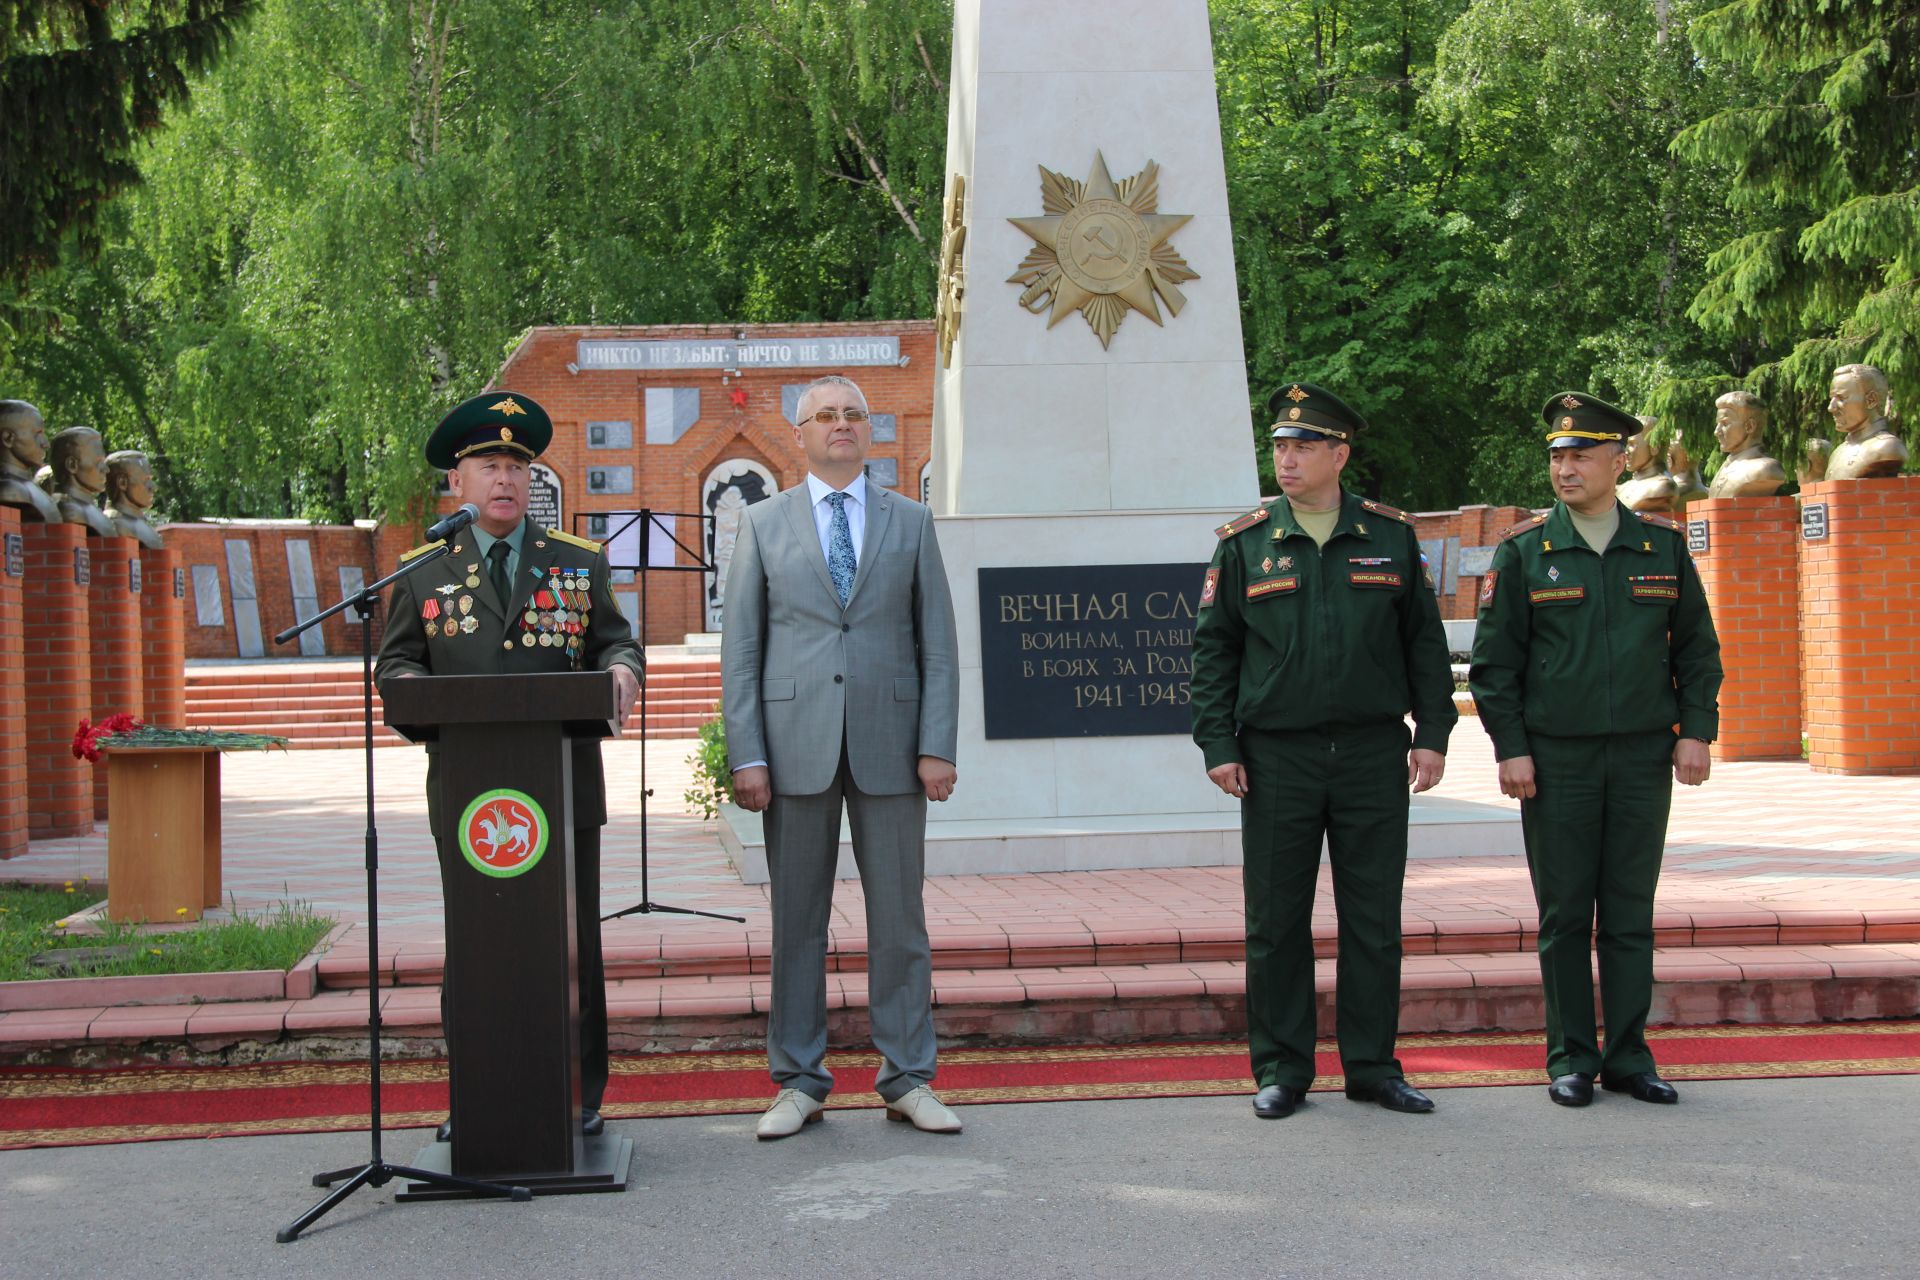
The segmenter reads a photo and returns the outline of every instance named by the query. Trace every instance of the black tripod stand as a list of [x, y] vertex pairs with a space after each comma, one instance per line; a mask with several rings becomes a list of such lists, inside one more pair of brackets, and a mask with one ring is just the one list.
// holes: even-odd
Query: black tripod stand
[[351, 607], [360, 619], [361, 632], [366, 802], [365, 864], [367, 877], [369, 1036], [370, 1116], [370, 1159], [364, 1164], [313, 1175], [316, 1188], [342, 1184], [275, 1235], [279, 1243], [289, 1243], [364, 1184], [379, 1188], [396, 1177], [475, 1194], [507, 1197], [515, 1201], [531, 1201], [529, 1189], [481, 1182], [389, 1163], [383, 1158], [381, 1100], [381, 1031], [378, 929], [378, 846], [374, 802], [374, 784], [371, 619], [382, 587], [450, 553], [444, 545], [407, 562], [395, 572], [315, 616], [274, 636], [280, 645]]
[[[649, 572], [711, 572], [714, 568], [701, 551], [688, 547], [657, 521], [663, 514], [677, 521], [683, 513], [659, 513], [642, 508], [610, 535], [615, 538], [638, 524], [638, 562], [634, 565], [610, 565], [614, 568], [635, 570], [639, 584], [639, 632], [644, 646], [647, 633]], [[646, 748], [648, 719], [647, 690], [648, 674], [644, 662], [640, 679], [639, 716], [642, 747], [640, 805], [641, 900], [637, 904], [602, 917], [602, 922], [637, 914], [672, 914], [705, 917], [745, 924], [743, 917], [653, 903], [649, 890], [650, 859], [649, 855], [648, 810], [652, 791], [648, 783]], [[679, 556], [670, 552], [668, 564], [652, 564], [652, 540], [656, 527], [675, 549], [692, 558], [692, 564], [679, 564]], [[713, 517], [695, 513], [689, 516], [697, 528]]]

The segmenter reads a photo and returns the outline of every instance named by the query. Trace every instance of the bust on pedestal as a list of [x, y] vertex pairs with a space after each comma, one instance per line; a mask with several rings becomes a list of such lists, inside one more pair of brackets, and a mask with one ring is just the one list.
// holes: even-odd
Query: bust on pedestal
[[1822, 442], [1808, 441], [1807, 467], [1801, 474], [1802, 484], [1828, 480], [1846, 480], [1895, 476], [1901, 473], [1909, 455], [1906, 446], [1893, 432], [1887, 416], [1888, 386], [1884, 373], [1871, 365], [1849, 364], [1833, 371], [1828, 409], [1842, 438], [1831, 447]]
[[1657, 419], [1640, 416], [1641, 430], [1629, 437], [1626, 443], [1626, 466], [1631, 474], [1619, 485], [1618, 498], [1631, 510], [1658, 513], [1672, 512], [1679, 492], [1675, 479], [1665, 471], [1651, 447], [1650, 435]]
[[135, 450], [121, 450], [108, 455], [106, 462], [106, 515], [117, 535], [133, 538], [146, 548], [159, 551], [164, 545], [161, 537], [145, 517], [154, 500], [153, 476], [149, 461], [145, 453]]
[[43, 418], [35, 406], [24, 401], [0, 400], [0, 504], [21, 509], [23, 522], [55, 524], [64, 522], [55, 502], [32, 481], [35, 473], [45, 460], [48, 447]]
[[57, 504], [61, 521], [85, 526], [91, 536], [108, 537], [119, 536], [108, 516], [95, 504], [106, 485], [105, 463], [106, 455], [101, 435], [90, 427], [76, 426], [61, 430], [52, 438], [49, 476], [46, 482], [47, 491]]
[[1767, 409], [1762, 401], [1751, 392], [1736, 390], [1722, 395], [1716, 401], [1715, 436], [1724, 459], [1709, 487], [1709, 496], [1716, 498], [1743, 496], [1774, 496], [1788, 480], [1780, 462], [1762, 452], [1761, 443], [1768, 421]]

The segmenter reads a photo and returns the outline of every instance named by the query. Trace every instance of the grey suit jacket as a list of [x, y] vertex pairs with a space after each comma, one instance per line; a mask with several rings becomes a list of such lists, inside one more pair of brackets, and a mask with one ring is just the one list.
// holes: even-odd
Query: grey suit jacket
[[723, 632], [723, 700], [731, 767], [765, 759], [775, 793], [804, 796], [828, 789], [838, 766], [843, 733], [854, 783], [869, 795], [918, 792], [917, 757], [926, 755], [955, 760], [958, 706], [956, 630], [949, 588], [928, 508], [869, 482], [866, 526], [848, 605], [843, 609], [834, 590], [804, 483], [746, 509], [725, 587]]

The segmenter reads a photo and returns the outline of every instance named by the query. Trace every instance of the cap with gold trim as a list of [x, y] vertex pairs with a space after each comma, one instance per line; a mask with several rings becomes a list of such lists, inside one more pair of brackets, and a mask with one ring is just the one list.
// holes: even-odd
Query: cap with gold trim
[[1642, 429], [1642, 422], [1622, 410], [1585, 392], [1561, 392], [1548, 399], [1541, 412], [1549, 427], [1546, 438], [1549, 449], [1588, 448], [1600, 443], [1621, 443]]
[[1282, 387], [1269, 398], [1268, 407], [1274, 419], [1271, 430], [1271, 439], [1291, 438], [1351, 444], [1355, 434], [1366, 428], [1366, 422], [1360, 414], [1334, 394], [1311, 383], [1295, 382]]
[[465, 457], [505, 451], [529, 460], [538, 457], [551, 441], [553, 429], [549, 414], [535, 401], [521, 393], [493, 391], [470, 398], [449, 411], [436, 426], [425, 445], [425, 457], [435, 469], [451, 469]]

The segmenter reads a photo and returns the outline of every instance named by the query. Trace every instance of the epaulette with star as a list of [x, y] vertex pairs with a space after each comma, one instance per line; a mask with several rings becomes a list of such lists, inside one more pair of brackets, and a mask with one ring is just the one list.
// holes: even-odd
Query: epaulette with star
[[562, 542], [585, 550], [593, 554], [599, 554], [603, 548], [601, 543], [578, 537], [557, 529], [547, 528], [547, 535]]
[[1548, 517], [1544, 514], [1536, 514], [1528, 519], [1520, 522], [1502, 531], [1498, 536], [1498, 542], [1504, 542], [1520, 534], [1536, 528], [1544, 524]]
[[1403, 523], [1412, 526], [1416, 523], [1414, 518], [1404, 511], [1370, 499], [1361, 499], [1361, 505], [1368, 511]]
[[440, 539], [422, 545], [403, 552], [398, 559], [403, 563], [422, 554], [445, 545], [445, 539]]
[[1676, 533], [1680, 532], [1680, 528], [1677, 522], [1667, 516], [1649, 512], [1635, 512], [1640, 520], [1646, 523], [1665, 528]]
[[1262, 506], [1216, 528], [1216, 535], [1222, 539], [1233, 536], [1268, 519], [1271, 514], [1271, 507]]

